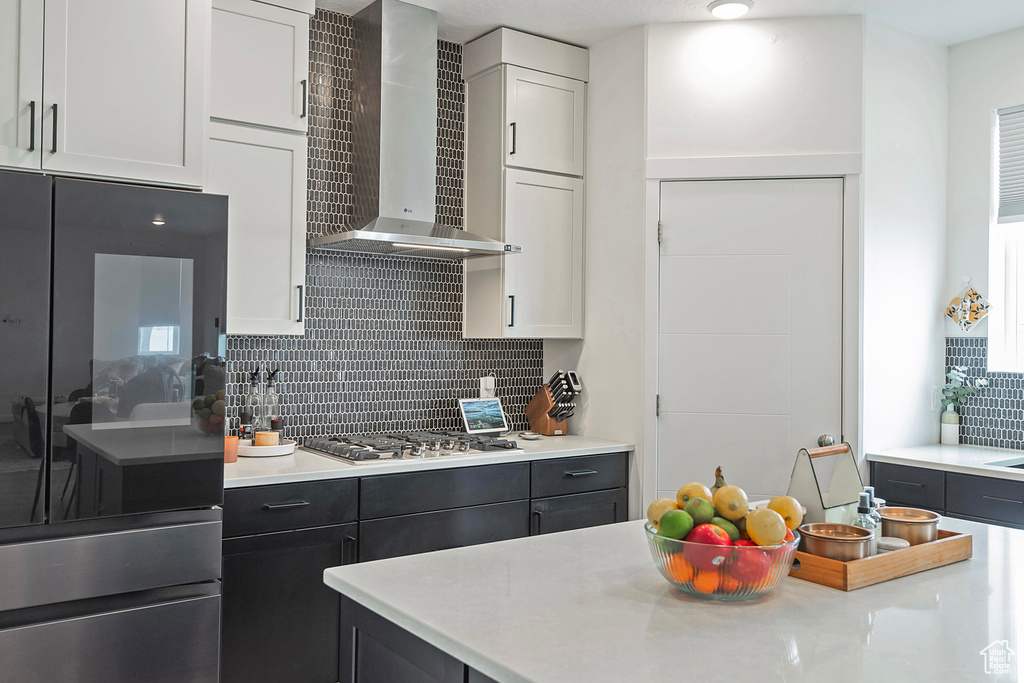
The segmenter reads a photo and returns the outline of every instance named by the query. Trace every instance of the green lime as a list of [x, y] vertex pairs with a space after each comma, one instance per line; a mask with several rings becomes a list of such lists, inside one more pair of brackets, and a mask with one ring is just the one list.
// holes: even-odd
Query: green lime
[[197, 397], [192, 403], [192, 410], [198, 411], [204, 409], [206, 406], [204, 399], [201, 397]]
[[715, 515], [714, 507], [711, 502], [704, 498], [695, 497], [690, 499], [685, 505], [683, 509], [691, 516], [695, 527], [710, 522]]
[[204, 397], [204, 402], [206, 407], [211, 407], [216, 400], [216, 394], [209, 394]]
[[722, 517], [715, 516], [710, 521], [711, 524], [719, 527], [725, 531], [733, 542], [739, 540], [740, 536], [739, 530], [734, 523]]
[[201, 410], [197, 411], [197, 415], [202, 419], [208, 419], [213, 414], [211, 409], [205, 407]]
[[676, 510], [670, 510], [663, 514], [660, 521], [658, 535], [679, 540], [685, 538], [693, 528], [694, 522], [690, 514], [682, 510], [674, 509]]

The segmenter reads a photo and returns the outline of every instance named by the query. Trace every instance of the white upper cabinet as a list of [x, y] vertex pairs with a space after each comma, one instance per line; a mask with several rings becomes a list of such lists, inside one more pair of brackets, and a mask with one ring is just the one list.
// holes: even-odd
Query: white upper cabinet
[[43, 0], [0, 0], [0, 166], [38, 169], [40, 165], [40, 119], [42, 111]]
[[507, 166], [583, 177], [584, 164], [585, 84], [580, 81], [507, 64], [505, 71], [505, 162]]
[[165, 184], [200, 186], [202, 181], [204, 144], [206, 49], [210, 5], [209, 0], [46, 0], [43, 60], [42, 169], [54, 172], [130, 179]]
[[308, 46], [309, 18], [307, 14], [248, 0], [214, 0], [211, 27], [211, 79], [210, 116], [214, 119], [305, 133], [307, 129], [308, 99]]
[[524, 338], [578, 338], [582, 336], [583, 234], [583, 179], [510, 169], [506, 173], [505, 210], [505, 241], [522, 247], [523, 253], [505, 256], [505, 292], [509, 312], [504, 336]]
[[303, 135], [214, 122], [210, 124], [204, 185], [205, 191], [229, 196], [228, 240], [227, 333], [302, 335], [304, 331], [304, 298], [306, 231], [306, 140]]

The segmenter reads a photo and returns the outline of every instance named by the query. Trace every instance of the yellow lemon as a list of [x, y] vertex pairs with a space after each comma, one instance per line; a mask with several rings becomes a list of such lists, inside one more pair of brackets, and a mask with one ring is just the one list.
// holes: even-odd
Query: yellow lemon
[[713, 503], [713, 496], [709, 488], [703, 484], [698, 482], [692, 482], [686, 484], [678, 490], [676, 500], [677, 504], [681, 509], [691, 499], [696, 497], [703, 498]]
[[680, 509], [675, 500], [668, 498], [659, 498], [652, 502], [647, 511], [647, 517], [652, 526], [658, 528], [660, 520], [663, 514], [670, 510]]
[[746, 494], [740, 487], [733, 485], [727, 485], [722, 487], [715, 492], [713, 502], [715, 509], [719, 515], [731, 521], [737, 521], [747, 515], [749, 507], [749, 502]]
[[776, 545], [784, 541], [787, 529], [785, 521], [780, 514], [768, 508], [756, 508], [748, 513], [746, 520], [746, 530], [751, 540], [759, 546]]
[[795, 530], [801, 525], [804, 514], [804, 509], [794, 497], [786, 495], [772, 497], [767, 507], [781, 515], [790, 530]]

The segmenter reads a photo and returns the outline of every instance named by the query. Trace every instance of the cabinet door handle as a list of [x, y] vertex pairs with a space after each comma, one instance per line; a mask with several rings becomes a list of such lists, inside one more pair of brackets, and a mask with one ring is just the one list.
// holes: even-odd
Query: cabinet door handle
[[533, 510], [532, 514], [536, 519], [536, 524], [532, 526], [531, 531], [531, 535], [535, 535], [540, 533], [540, 527], [542, 519], [543, 513], [538, 510]]
[[306, 79], [301, 80], [302, 90], [302, 105], [300, 118], [304, 118], [307, 116], [307, 112], [308, 84]]
[[594, 470], [576, 470], [574, 471], [566, 471], [565, 475], [575, 478], [576, 477], [583, 477], [598, 474], [598, 471]]
[[296, 322], [300, 323], [303, 322], [304, 304], [304, 285], [297, 285], [298, 293], [298, 317]]
[[[343, 553], [342, 564], [352, 564], [356, 562], [356, 554], [355, 550], [356, 546], [356, 537], [347, 534], [343, 540]], [[347, 550], [351, 547], [351, 551]]]
[[515, 121], [510, 124], [512, 136], [512, 141], [510, 155], [516, 155], [517, 139], [517, 125]]
[[983, 498], [995, 501], [1010, 503], [1012, 503], [1020, 505], [1024, 505], [1024, 501], [993, 496], [983, 495]]
[[896, 480], [890, 480], [889, 483], [892, 484], [896, 484], [920, 487], [922, 488], [926, 486], [925, 484], [916, 482], [912, 482]]
[[509, 305], [509, 321], [507, 325], [509, 327], [514, 327], [514, 318], [515, 308], [514, 295], [508, 295]]
[[30, 116], [30, 140], [28, 148], [28, 151], [32, 152], [35, 148], [36, 120], [36, 103], [34, 100], [29, 102]]
[[51, 153], [56, 154], [57, 152], [58, 126], [58, 104], [56, 103], [51, 104], [53, 118], [52, 127], [52, 142]]
[[274, 503], [269, 503], [262, 505], [261, 509], [265, 511], [274, 511], [292, 509], [308, 506], [310, 502], [306, 501], [292, 501], [294, 502]]

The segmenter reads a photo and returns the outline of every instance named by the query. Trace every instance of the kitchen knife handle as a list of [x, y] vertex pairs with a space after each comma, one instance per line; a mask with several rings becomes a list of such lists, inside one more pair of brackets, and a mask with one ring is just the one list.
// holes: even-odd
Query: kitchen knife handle
[[294, 502], [274, 503], [269, 503], [262, 505], [261, 509], [264, 511], [274, 511], [298, 508], [307, 506], [311, 503], [307, 501], [292, 501]]
[[515, 301], [515, 295], [508, 295], [509, 305], [509, 321], [507, 325], [509, 327], [514, 327]]
[[912, 482], [897, 480], [889, 480], [889, 484], [896, 484], [912, 486], [919, 487], [925, 487], [925, 484], [917, 482]]
[[564, 475], [574, 478], [579, 477], [583, 477], [598, 474], [598, 471], [594, 470], [576, 470], [574, 471], [566, 471]]
[[308, 112], [307, 108], [308, 104], [307, 102], [308, 96], [308, 83], [306, 79], [301, 80], [302, 90], [302, 106], [300, 118], [306, 118]]
[[515, 121], [510, 124], [512, 136], [512, 141], [510, 155], [516, 155], [517, 139], [517, 126]]
[[298, 317], [296, 322], [301, 323], [303, 322], [304, 304], [304, 285], [297, 285], [298, 293]]
[[54, 103], [51, 105], [53, 117], [52, 142], [51, 153], [56, 154], [57, 152], [58, 124], [58, 103]]
[[35, 148], [36, 120], [36, 102], [33, 100], [29, 102], [30, 118], [30, 139], [28, 149], [31, 153]]

